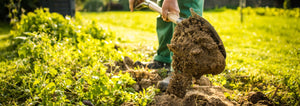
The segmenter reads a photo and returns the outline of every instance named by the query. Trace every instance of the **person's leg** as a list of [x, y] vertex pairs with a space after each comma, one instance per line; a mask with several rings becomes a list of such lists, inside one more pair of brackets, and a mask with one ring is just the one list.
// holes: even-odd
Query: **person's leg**
[[[157, 21], [156, 28], [159, 44], [157, 51], [157, 53], [154, 57], [154, 60], [157, 61], [165, 63], [171, 63], [171, 53], [167, 46], [168, 43], [169, 45], [172, 38], [173, 32], [173, 23], [171, 22], [166, 22], [162, 20], [161, 15], [157, 17]], [[161, 6], [162, 6], [163, 0], [158, 0], [158, 5]]]
[[204, 4], [204, 0], [178, 0], [178, 4], [180, 9], [180, 17], [185, 18], [189, 18], [187, 17], [191, 16], [190, 8], [193, 8], [196, 13], [201, 16], [202, 16], [203, 12]]
[[[171, 22], [166, 22], [162, 20], [161, 15], [158, 17], [157, 18], [157, 24], [156, 28], [159, 44], [159, 46], [157, 50], [157, 54], [155, 55], [154, 60], [157, 61], [167, 63], [171, 63], [172, 59], [171, 58], [171, 53], [167, 46], [168, 43], [169, 45], [174, 31], [174, 24]], [[203, 10], [204, 0], [178, 0], [178, 2], [180, 10], [180, 17], [187, 18], [191, 15], [189, 8], [193, 8], [196, 13], [198, 13], [198, 15], [202, 16]], [[162, 6], [163, 0], [158, 0], [158, 5], [161, 6]]]

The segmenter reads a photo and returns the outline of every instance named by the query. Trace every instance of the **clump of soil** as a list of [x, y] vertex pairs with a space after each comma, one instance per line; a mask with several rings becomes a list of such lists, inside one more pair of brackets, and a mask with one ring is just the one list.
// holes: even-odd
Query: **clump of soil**
[[155, 96], [154, 102], [151, 104], [149, 105], [162, 106], [195, 106], [199, 105], [204, 106], [225, 106], [230, 105], [228, 106], [234, 105], [238, 105], [234, 103], [229, 101], [223, 94], [225, 90], [221, 87], [211, 86], [194, 86], [196, 87], [189, 88], [187, 93], [184, 98], [181, 98], [174, 95], [173, 94], [167, 95], [166, 94], [160, 95]]
[[135, 79], [136, 83], [134, 86], [134, 88], [136, 91], [140, 91], [149, 87], [157, 84], [158, 81], [162, 80], [162, 79], [159, 75], [157, 71], [155, 70], [150, 71], [150, 72], [146, 70], [128, 70], [125, 72], [129, 72], [134, 79]]
[[261, 92], [250, 92], [248, 95], [247, 100], [249, 101], [244, 101], [242, 104], [242, 106], [246, 106], [250, 105], [248, 106], [254, 105], [263, 106], [261, 105], [268, 106], [275, 106], [275, 105], [269, 98], [268, 99], [266, 95]]
[[182, 74], [176, 74], [172, 76], [170, 83], [168, 86], [167, 91], [170, 94], [174, 94], [179, 97], [182, 98], [184, 97], [187, 91], [187, 86], [190, 86], [192, 83], [192, 77], [187, 77]]
[[225, 62], [226, 54], [222, 41], [210, 23], [201, 17], [191, 10], [192, 16], [184, 20], [176, 26], [174, 34], [170, 44], [168, 44], [168, 48], [174, 53], [173, 57], [172, 66], [175, 72], [175, 74], [172, 78], [168, 87], [167, 92], [171, 94], [174, 94], [179, 97], [184, 97], [187, 88], [191, 83], [193, 77], [199, 79], [202, 75], [207, 74], [213, 74], [213, 75], [221, 73], [224, 69], [226, 64]]
[[[217, 86], [213, 86], [208, 78], [203, 76], [199, 79], [184, 76], [184, 74], [177, 73], [175, 77], [173, 77], [175, 82], [169, 86], [173, 87], [171, 92], [176, 92], [179, 96], [174, 94], [162, 93], [157, 94], [154, 98], [154, 101], [147, 105], [154, 106], [195, 106], [199, 105], [210, 106], [231, 106], [235, 105], [248, 106], [256, 105], [260, 106], [263, 105], [274, 106], [274, 104], [271, 100], [267, 98], [267, 96], [260, 92], [250, 92], [247, 97], [244, 98], [244, 101], [238, 102], [241, 104], [229, 100], [224, 96], [224, 92], [229, 92], [225, 88]], [[122, 71], [123, 73], [127, 72], [131, 74], [131, 76], [135, 79], [136, 83], [133, 87], [136, 91], [140, 91], [149, 87], [157, 84], [158, 81], [162, 80], [162, 75], [161, 77], [158, 70], [153, 70], [149, 71], [144, 69], [134, 70], [133, 67], [134, 67], [133, 62], [129, 57], [125, 57], [122, 61], [116, 62], [114, 63], [118, 63], [113, 67], [120, 70], [120, 67], [123, 67]], [[132, 102], [127, 102], [121, 105], [124, 106], [133, 106], [136, 105]], [[83, 101], [84, 105], [89, 105], [93, 103], [88, 101]], [[184, 87], [191, 85], [193, 81], [193, 86], [189, 87]]]
[[136, 83], [133, 87], [136, 91], [140, 91], [149, 87], [150, 86], [156, 85], [158, 81], [162, 80], [162, 78], [159, 74], [159, 70], [152, 70], [150, 71], [143, 69], [134, 70], [134, 67], [139, 67], [134, 64], [133, 60], [132, 60], [127, 56], [126, 55], [122, 61], [115, 61], [114, 64], [110, 65], [111, 64], [104, 64], [109, 68], [105, 71], [108, 73], [112, 73], [116, 74], [122, 71], [122, 73], [128, 72], [133, 77], [136, 82]]

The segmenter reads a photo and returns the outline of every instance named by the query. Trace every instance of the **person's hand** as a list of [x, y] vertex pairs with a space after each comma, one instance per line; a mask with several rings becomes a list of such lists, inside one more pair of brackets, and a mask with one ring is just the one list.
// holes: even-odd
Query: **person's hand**
[[143, 0], [129, 0], [129, 7], [131, 12], [133, 12], [136, 5], [140, 4], [141, 3], [145, 1]]
[[167, 19], [168, 15], [169, 14], [174, 14], [178, 16], [179, 16], [180, 11], [179, 8], [177, 0], [164, 0], [162, 7], [162, 16], [163, 20], [169, 22], [168, 17]]

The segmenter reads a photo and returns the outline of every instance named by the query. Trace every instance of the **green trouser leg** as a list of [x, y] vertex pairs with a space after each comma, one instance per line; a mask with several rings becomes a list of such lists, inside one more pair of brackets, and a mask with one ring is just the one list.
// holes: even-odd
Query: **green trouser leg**
[[[156, 29], [159, 43], [159, 47], [158, 48], [157, 53], [154, 57], [154, 60], [157, 61], [168, 63], [171, 63], [172, 61], [171, 57], [173, 53], [168, 49], [167, 44], [170, 44], [174, 30], [175, 24], [174, 24], [171, 22], [166, 22], [162, 20], [161, 15], [157, 17], [157, 24]], [[178, 0], [178, 4], [180, 9], [180, 17], [187, 18], [191, 15], [189, 8], [193, 8], [196, 13], [201, 16], [202, 16], [203, 10], [204, 0]], [[158, 5], [161, 6], [162, 6], [163, 0], [158, 0]]]

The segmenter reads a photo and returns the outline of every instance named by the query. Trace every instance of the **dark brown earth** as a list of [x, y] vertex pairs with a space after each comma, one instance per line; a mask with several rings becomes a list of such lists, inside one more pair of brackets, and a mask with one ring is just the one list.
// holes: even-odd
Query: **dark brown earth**
[[134, 67], [139, 67], [134, 64], [133, 60], [132, 60], [127, 56], [125, 56], [123, 60], [124, 61], [115, 61], [114, 64], [104, 64], [109, 68], [105, 71], [108, 73], [112, 73], [116, 74], [120, 72], [120, 71], [123, 73], [127, 72], [131, 74], [131, 75], [134, 79], [136, 82], [136, 84], [132, 87], [137, 91], [142, 91], [142, 90], [147, 88], [150, 86], [156, 85], [158, 81], [162, 80], [162, 78], [159, 74], [159, 70], [155, 70], [151, 71], [151, 72], [144, 69], [138, 69], [134, 70]]
[[184, 20], [175, 27], [175, 31], [172, 39], [170, 44], [168, 44], [169, 49], [174, 53], [173, 57], [172, 66], [175, 72], [175, 74], [172, 78], [168, 87], [167, 92], [175, 95], [181, 98], [185, 97], [186, 90], [190, 85], [193, 77], [199, 79], [202, 75], [207, 74], [213, 74], [213, 75], [221, 73], [224, 69], [226, 64], [225, 61], [226, 55], [224, 47], [222, 42], [220, 38], [213, 27], [203, 18], [198, 15], [192, 11], [192, 16]]
[[142, 90], [154, 85], [156, 85], [158, 81], [162, 80], [162, 79], [157, 72], [158, 71], [152, 71], [150, 72], [146, 70], [127, 70], [127, 72], [129, 72], [134, 79], [135, 79], [136, 83], [133, 87], [136, 91], [142, 91]]
[[221, 87], [213, 86], [203, 86], [195, 85], [195, 86], [188, 89], [187, 89], [188, 91], [184, 98], [180, 98], [172, 94], [168, 95], [166, 94], [158, 95], [156, 96], [154, 102], [150, 105], [161, 106], [198, 106], [196, 105], [205, 106], [222, 106], [233, 105], [237, 105], [227, 99], [226, 98], [223, 93], [224, 93], [225, 89]]
[[269, 98], [268, 99], [266, 95], [261, 92], [251, 92], [248, 94], [247, 101], [244, 101], [240, 104], [243, 106], [253, 106], [251, 105], [260, 106], [275, 106], [275, 105]]
[[[239, 103], [231, 101], [226, 98], [224, 94], [226, 92], [231, 92], [223, 87], [217, 86], [213, 86], [209, 79], [209, 78], [203, 76], [199, 79], [194, 78], [188, 79], [193, 81], [184, 81], [183, 84], [178, 84], [183, 86], [185, 82], [190, 82], [188, 83], [193, 85], [190, 87], [185, 87], [186, 94], [182, 98], [175, 95], [162, 92], [155, 96], [153, 102], [148, 105], [155, 106], [195, 106], [199, 105], [208, 106], [231, 106], [235, 105], [240, 106], [250, 106], [254, 105], [261, 106], [272, 106], [275, 104], [271, 100], [266, 97], [267, 96], [260, 92], [252, 92], [248, 94], [248, 96], [243, 98]], [[115, 62], [114, 66], [108, 66], [120, 71], [121, 71], [120, 67], [125, 69], [121, 72], [129, 72], [134, 79], [137, 83], [132, 87], [137, 91], [141, 91], [151, 86], [155, 86], [158, 82], [164, 78], [158, 73], [162, 70], [151, 70], [151, 71], [143, 69], [135, 70], [131, 67], [134, 67], [132, 60], [128, 57], [125, 57], [123, 61]], [[137, 105], [131, 102], [127, 102], [121, 105], [124, 106], [134, 106]], [[182, 92], [180, 88], [177, 92]], [[178, 82], [180, 77], [184, 77], [179, 75]], [[117, 71], [114, 72], [118, 73]], [[174, 91], [175, 93], [175, 88]]]

